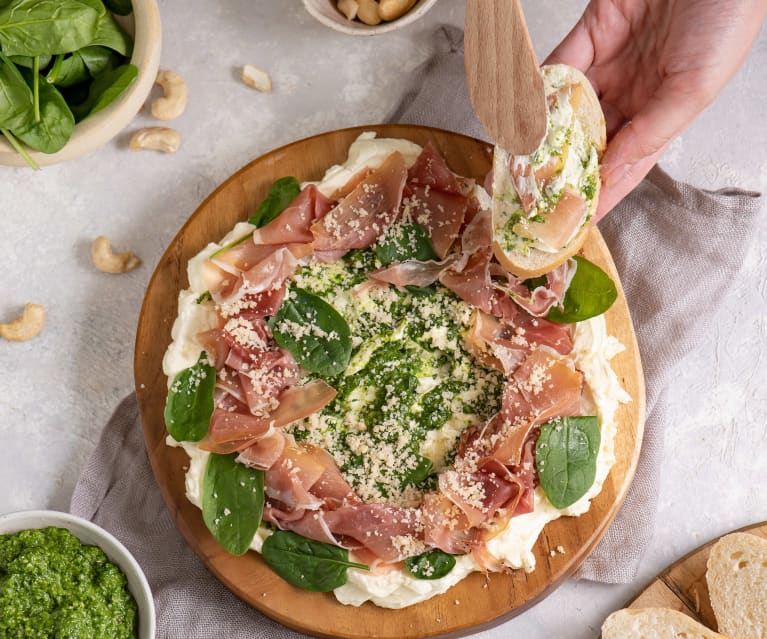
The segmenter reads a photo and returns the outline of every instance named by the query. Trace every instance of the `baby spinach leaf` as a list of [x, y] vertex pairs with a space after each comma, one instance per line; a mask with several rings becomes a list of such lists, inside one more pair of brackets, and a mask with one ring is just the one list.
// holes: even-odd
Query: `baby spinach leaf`
[[[34, 56], [8, 56], [8, 60], [17, 66], [32, 69], [34, 64]], [[45, 69], [50, 63], [53, 56], [47, 55], [45, 56], [39, 56], [40, 64], [40, 69]]]
[[428, 297], [432, 296], [436, 293], [436, 289], [433, 285], [431, 286], [421, 287], [413, 285], [405, 285], [405, 289], [412, 294], [418, 297]]
[[208, 459], [203, 479], [202, 500], [202, 512], [204, 521], [208, 529], [217, 541], [231, 554], [242, 555], [247, 551], [261, 522], [264, 500], [264, 475], [262, 471], [252, 469], [235, 461], [237, 454], [227, 455], [211, 454]]
[[433, 467], [433, 462], [429, 458], [421, 456], [419, 462], [416, 467], [407, 473], [402, 481], [402, 485], [415, 485], [422, 481], [431, 474]]
[[405, 564], [408, 571], [414, 577], [418, 579], [430, 580], [442, 578], [451, 572], [456, 563], [455, 557], [438, 549], [434, 549], [423, 554], [405, 559]]
[[94, 80], [90, 87], [87, 98], [80, 104], [73, 106], [72, 110], [77, 122], [81, 121], [85, 118], [98, 112], [119, 98], [132, 84], [136, 80], [138, 73], [137, 67], [131, 64], [126, 64], [111, 70], [102, 71]]
[[603, 313], [610, 308], [617, 298], [617, 289], [610, 277], [599, 267], [583, 257], [575, 256], [577, 269], [563, 300], [563, 308], [552, 307], [546, 317], [553, 322], [562, 323], [572, 323], [585, 320]]
[[114, 14], [123, 16], [128, 15], [133, 11], [131, 0], [104, 0], [105, 7]]
[[71, 52], [91, 44], [97, 33], [100, 13], [86, 2], [79, 0], [13, 0], [0, 10], [0, 45], [5, 55], [40, 56]]
[[13, 134], [34, 150], [49, 154], [54, 153], [62, 149], [70, 139], [74, 126], [74, 117], [62, 96], [56, 88], [46, 82], [42, 82], [39, 88], [40, 110], [40, 122], [32, 121], [25, 126], [12, 130]]
[[592, 485], [596, 476], [597, 458], [600, 445], [600, 433], [598, 419], [594, 416], [561, 417], [543, 425], [535, 448], [536, 465], [541, 486], [550, 502], [557, 508], [565, 508], [573, 504], [585, 494]]
[[92, 79], [82, 57], [79, 52], [76, 52], [63, 58], [58, 66], [54, 65], [52, 72], [57, 72], [52, 78], [52, 83], [60, 87], [69, 87]]
[[16, 151], [33, 170], [40, 170], [39, 166], [29, 154], [22, 144], [17, 140], [9, 130], [0, 128], [0, 134], [2, 134]]
[[15, 129], [26, 125], [34, 119], [34, 103], [32, 91], [17, 68], [5, 58], [0, 58], [0, 128], [9, 129]]
[[89, 44], [92, 46], [103, 46], [113, 50], [127, 58], [132, 54], [133, 42], [130, 36], [123, 30], [110, 13], [104, 13], [99, 20], [96, 36]]
[[106, 70], [111, 70], [119, 66], [119, 55], [110, 49], [100, 46], [90, 46], [80, 49], [77, 53], [81, 58], [91, 77], [95, 78], [101, 73]]
[[523, 284], [527, 287], [530, 292], [534, 291], [541, 286], [546, 286], [547, 282], [547, 277], [544, 275], [537, 277], [528, 279], [523, 281]]
[[259, 206], [254, 214], [249, 220], [249, 222], [259, 228], [264, 226], [276, 218], [283, 210], [287, 208], [300, 192], [301, 188], [299, 183], [295, 177], [289, 176], [278, 179], [274, 182], [270, 188], [266, 198]]
[[388, 265], [393, 262], [399, 262], [411, 259], [425, 261], [438, 259], [431, 240], [425, 228], [412, 222], [393, 226], [378, 243], [375, 248], [375, 253], [384, 266]]
[[266, 539], [262, 548], [262, 555], [267, 564], [281, 577], [293, 585], [315, 592], [327, 592], [346, 584], [348, 567], [369, 570], [367, 565], [351, 562], [348, 558], [348, 550], [305, 538], [292, 532], [278, 530]]
[[321, 298], [298, 287], [291, 287], [276, 315], [269, 320], [269, 325], [278, 344], [289, 351], [300, 365], [310, 371], [326, 376], [336, 375], [344, 371], [349, 363], [352, 347], [350, 329], [345, 319], [329, 304]]
[[166, 426], [170, 435], [177, 441], [199, 441], [207, 434], [214, 405], [214, 392], [216, 380], [216, 370], [208, 361], [206, 353], [202, 352], [195, 365], [180, 372], [174, 379], [169, 389], [164, 414]]

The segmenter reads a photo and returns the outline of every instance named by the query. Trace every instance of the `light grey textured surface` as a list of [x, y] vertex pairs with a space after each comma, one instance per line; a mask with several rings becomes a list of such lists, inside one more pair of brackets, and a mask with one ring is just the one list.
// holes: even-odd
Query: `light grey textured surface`
[[[382, 120], [391, 111], [406, 88], [407, 75], [429, 56], [426, 36], [438, 22], [462, 23], [461, 0], [444, 0], [418, 24], [380, 39], [354, 39], [325, 29], [303, 12], [300, 2], [161, 0], [165, 34], [163, 66], [183, 73], [190, 85], [190, 109], [175, 125], [184, 139], [177, 157], [127, 152], [127, 132], [98, 152], [74, 162], [39, 172], [0, 168], [0, 318], [12, 318], [28, 300], [44, 304], [50, 312], [46, 328], [37, 340], [24, 344], [0, 343], [0, 512], [37, 507], [66, 508], [77, 475], [112, 410], [132, 386], [132, 350], [136, 318], [152, 267], [183, 221], [217, 184], [247, 161], [276, 146], [324, 130]], [[762, 220], [743, 273], [726, 297], [727, 310], [717, 316], [706, 344], [690, 357], [669, 386], [669, 413], [658, 528], [634, 586], [613, 587], [573, 581], [505, 627], [511, 633], [579, 639], [596, 636], [601, 621], [668, 563], [713, 536], [742, 525], [767, 518], [767, 494], [761, 489], [767, 472], [767, 458], [757, 452], [767, 442], [765, 373], [762, 344], [767, 328], [767, 250], [764, 245], [767, 220]], [[767, 34], [763, 31], [749, 60], [730, 86], [666, 154], [661, 164], [675, 177], [710, 189], [729, 184], [767, 191], [767, 129], [761, 116], [766, 99]], [[525, 3], [530, 28], [540, 56], [552, 48], [576, 19], [584, 3]], [[145, 265], [124, 277], [96, 273], [89, 264], [89, 241], [98, 234], [108, 235], [120, 249], [131, 248], [143, 257]], [[275, 81], [275, 94], [260, 95], [237, 81], [237, 68], [247, 62], [269, 69]], [[144, 114], [129, 131], [151, 121]]]

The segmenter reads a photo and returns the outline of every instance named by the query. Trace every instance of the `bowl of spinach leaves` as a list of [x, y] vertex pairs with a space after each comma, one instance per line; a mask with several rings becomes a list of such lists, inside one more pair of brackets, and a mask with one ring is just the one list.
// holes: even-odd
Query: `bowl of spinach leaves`
[[30, 165], [34, 168], [71, 159], [93, 150], [107, 142], [128, 125], [142, 106], [153, 86], [159, 64], [161, 44], [160, 18], [156, 0], [0, 0], [0, 164], [14, 166]]

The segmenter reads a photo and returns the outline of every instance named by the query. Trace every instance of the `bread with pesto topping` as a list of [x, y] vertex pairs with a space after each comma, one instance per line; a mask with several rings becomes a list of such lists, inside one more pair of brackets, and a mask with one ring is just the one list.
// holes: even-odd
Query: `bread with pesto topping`
[[727, 639], [727, 637], [709, 629], [683, 613], [671, 609], [659, 608], [647, 608], [643, 609], [625, 609], [614, 612], [607, 618], [602, 627], [602, 639]]
[[605, 121], [597, 95], [587, 78], [578, 70], [566, 65], [550, 65], [541, 67], [547, 98], [547, 134], [536, 151], [528, 156], [512, 156], [497, 145], [494, 152], [492, 216], [494, 252], [499, 262], [510, 272], [521, 277], [536, 277], [551, 271], [580, 250], [592, 224], [598, 201], [600, 186], [599, 164], [606, 145]]

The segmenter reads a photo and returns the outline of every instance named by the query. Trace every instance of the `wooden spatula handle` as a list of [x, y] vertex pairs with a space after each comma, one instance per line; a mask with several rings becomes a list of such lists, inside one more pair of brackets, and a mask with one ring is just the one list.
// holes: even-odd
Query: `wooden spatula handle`
[[467, 0], [465, 24], [465, 61], [467, 78], [472, 104], [488, 134], [501, 146], [513, 154], [530, 154], [538, 147], [546, 131], [545, 95], [536, 57], [519, 0]]

